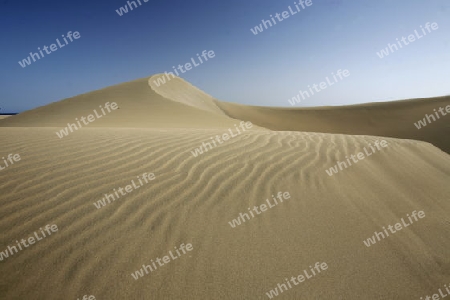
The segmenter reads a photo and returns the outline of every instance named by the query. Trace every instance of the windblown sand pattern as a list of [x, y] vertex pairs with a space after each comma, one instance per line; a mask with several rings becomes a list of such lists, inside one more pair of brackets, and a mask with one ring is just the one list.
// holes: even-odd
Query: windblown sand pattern
[[[449, 203], [450, 156], [430, 143], [383, 137], [389, 144], [388, 148], [331, 177], [324, 171], [345, 157], [363, 150], [364, 146], [382, 138], [366, 135], [352, 135], [289, 131], [273, 131], [257, 126], [195, 158], [190, 151], [216, 135], [221, 135], [240, 121], [216, 110], [215, 100], [195, 92], [187, 99], [167, 92], [162, 96], [150, 88], [145, 79], [79, 96], [15, 116], [0, 123], [0, 154], [19, 153], [23, 160], [0, 173], [0, 251], [47, 224], [58, 224], [58, 233], [0, 262], [0, 299], [76, 299], [84, 294], [95, 295], [97, 299], [265, 299], [265, 293], [317, 261], [327, 262], [329, 268], [326, 272], [287, 291], [276, 298], [285, 299], [415, 299], [450, 281], [450, 230]], [[121, 109], [61, 139], [54, 132], [95, 105], [115, 100]], [[369, 248], [361, 242], [387, 224], [391, 224], [413, 210], [425, 210], [426, 219]], [[292, 199], [235, 228], [231, 228], [227, 222], [279, 191], [289, 191]], [[122, 186], [144, 172], [154, 172], [156, 179], [99, 210], [92, 204], [112, 189]], [[156, 257], [162, 257], [181, 243], [191, 243], [194, 250], [136, 281], [130, 275]], [[179, 90], [185, 89], [183, 82], [174, 82]]]

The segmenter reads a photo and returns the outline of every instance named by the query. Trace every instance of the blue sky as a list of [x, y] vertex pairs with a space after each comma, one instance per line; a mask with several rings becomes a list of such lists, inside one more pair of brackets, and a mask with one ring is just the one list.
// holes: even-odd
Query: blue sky
[[[294, 0], [235, 0], [219, 1], [197, 0], [150, 1], [119, 17], [115, 10], [128, 3], [122, 0], [76, 1], [53, 0], [31, 1], [0, 0], [1, 61], [0, 76], [0, 112], [19, 112], [115, 84], [171, 70], [173, 65], [184, 64], [203, 50], [214, 50], [216, 57], [181, 75], [188, 81], [220, 100], [253, 105], [293, 107], [287, 101], [309, 85], [318, 84], [339, 69], [349, 69], [350, 76], [301, 102], [295, 107], [308, 106], [339, 105], [420, 97], [430, 97], [450, 94], [450, 2], [446, 0], [389, 0], [367, 1], [345, 0], [312, 0], [312, 5], [257, 35], [249, 31], [274, 14], [294, 8]], [[48, 46], [69, 31], [78, 31], [82, 37], [24, 68], [17, 63], [39, 47]], [[427, 22], [438, 22], [438, 29], [380, 60], [376, 53], [402, 37], [412, 34]]]

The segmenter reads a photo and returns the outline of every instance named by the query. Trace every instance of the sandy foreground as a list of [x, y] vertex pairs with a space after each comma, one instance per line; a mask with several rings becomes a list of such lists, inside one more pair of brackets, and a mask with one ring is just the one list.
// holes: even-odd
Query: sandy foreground
[[[0, 172], [0, 252], [17, 245], [16, 240], [30, 237], [46, 225], [57, 224], [58, 231], [0, 261], [0, 299], [81, 299], [83, 295], [93, 295], [98, 299], [269, 299], [268, 292], [292, 277], [297, 278], [317, 262], [326, 263], [327, 269], [272, 298], [277, 299], [416, 299], [434, 294], [450, 284], [450, 156], [439, 148], [424, 141], [367, 135], [333, 134], [295, 130], [275, 131], [258, 124], [196, 157], [191, 153], [213, 137], [235, 130], [242, 120], [258, 123], [255, 116], [230, 117], [233, 104], [224, 104], [179, 79], [158, 89], [145, 79], [131, 82], [67, 99], [0, 121], [0, 156], [19, 153], [22, 159]], [[115, 101], [121, 108], [62, 138], [57, 138], [56, 131], [108, 101]], [[154, 179], [101, 208], [94, 205], [103, 195], [128, 184], [144, 173], [154, 173]], [[385, 140], [388, 146], [331, 177], [325, 172], [339, 161], [363, 151], [378, 141]], [[233, 228], [229, 223], [250, 208], [269, 202], [279, 192], [289, 192], [290, 198]], [[403, 218], [409, 226], [367, 247], [363, 242], [385, 227], [398, 223]], [[155, 260], [176, 252], [183, 243], [192, 245], [192, 249], [159, 267]], [[159, 268], [136, 279], [131, 275], [153, 261]], [[406, 221], [413, 211], [424, 211], [425, 217], [413, 222]], [[446, 134], [449, 126], [437, 122], [426, 128], [430, 132], [433, 125]]]

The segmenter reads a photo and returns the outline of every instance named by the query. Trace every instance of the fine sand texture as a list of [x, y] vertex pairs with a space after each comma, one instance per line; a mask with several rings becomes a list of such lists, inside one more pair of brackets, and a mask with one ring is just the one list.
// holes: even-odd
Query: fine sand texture
[[[0, 172], [0, 252], [48, 224], [56, 224], [59, 231], [0, 261], [0, 299], [81, 299], [83, 295], [93, 295], [98, 299], [269, 299], [266, 293], [307, 269], [317, 262], [328, 264], [326, 270], [273, 298], [282, 299], [419, 299], [450, 283], [450, 184], [450, 155], [430, 143], [416, 140], [374, 136], [359, 131], [358, 135], [305, 132], [294, 128], [276, 130], [258, 120], [257, 108], [248, 108], [248, 115], [237, 116], [236, 105], [220, 102], [177, 77], [158, 89], [145, 78], [53, 103], [0, 121], [0, 156], [19, 153], [22, 159]], [[108, 101], [118, 103], [119, 109], [62, 138], [54, 133]], [[384, 226], [393, 225], [414, 211], [424, 211], [425, 217], [369, 247], [362, 243]], [[142, 173], [154, 173], [155, 179], [99, 209], [93, 205], [105, 195], [127, 185]], [[386, 139], [388, 146], [331, 177], [324, 171], [373, 144]], [[263, 204], [279, 192], [289, 192], [291, 198], [233, 228], [229, 223], [250, 208]], [[136, 280], [130, 275], [183, 244], [192, 243], [192, 250]], [[195, 157], [191, 152], [217, 135], [222, 136], [242, 121], [255, 122], [255, 126]], [[272, 125], [283, 119], [275, 108]], [[295, 124], [286, 117], [285, 124]]]
[[9, 115], [0, 115], [0, 119], [5, 119], [11, 116]]

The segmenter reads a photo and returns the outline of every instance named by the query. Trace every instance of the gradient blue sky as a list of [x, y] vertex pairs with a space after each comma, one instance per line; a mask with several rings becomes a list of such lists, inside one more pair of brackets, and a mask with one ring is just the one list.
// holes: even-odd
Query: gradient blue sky
[[[295, 107], [306, 106], [338, 105], [421, 97], [429, 97], [450, 94], [450, 2], [446, 0], [380, 0], [376, 1], [338, 0], [313, 0], [313, 5], [257, 35], [252, 34], [250, 30], [272, 14], [285, 11], [289, 5], [294, 8], [294, 0], [233, 0], [221, 1], [199, 0], [150, 1], [120, 17], [115, 10], [127, 4], [124, 0], [76, 1], [52, 0], [30, 1], [0, 0], [1, 55], [0, 84], [0, 112], [19, 112], [104, 87], [166, 71], [171, 71], [173, 65], [184, 64], [203, 50], [215, 50], [216, 57], [182, 75], [188, 81], [220, 100], [260, 106], [290, 106], [287, 100], [314, 83], [319, 83], [338, 69], [347, 69], [351, 72], [348, 78], [305, 100]], [[17, 63], [39, 47], [48, 46], [68, 31], [80, 31], [81, 38], [24, 68]], [[439, 29], [382, 59], [375, 54], [397, 38], [409, 35], [428, 22], [438, 22]]]

